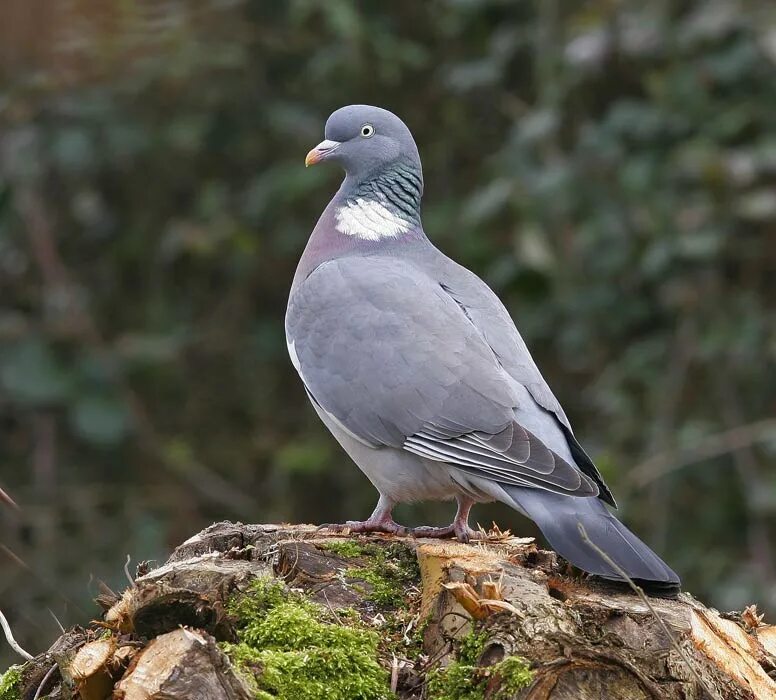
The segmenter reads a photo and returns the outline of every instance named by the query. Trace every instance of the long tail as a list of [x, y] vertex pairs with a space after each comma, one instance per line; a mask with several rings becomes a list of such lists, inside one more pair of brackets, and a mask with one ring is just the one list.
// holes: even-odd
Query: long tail
[[514, 487], [504, 487], [513, 503], [507, 503], [534, 520], [555, 551], [576, 566], [592, 574], [611, 580], [622, 581], [623, 577], [581, 536], [578, 525], [582, 524], [589, 538], [629, 575], [638, 584], [654, 595], [673, 595], [680, 590], [680, 579], [672, 569], [610, 513], [598, 498], [576, 498], [538, 489]]

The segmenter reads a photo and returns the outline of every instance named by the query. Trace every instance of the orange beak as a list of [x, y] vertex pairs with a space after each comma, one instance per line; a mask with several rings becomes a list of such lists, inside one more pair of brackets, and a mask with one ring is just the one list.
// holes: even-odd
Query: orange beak
[[329, 140], [325, 140], [320, 143], [308, 153], [305, 159], [305, 167], [319, 163], [340, 146], [340, 142]]

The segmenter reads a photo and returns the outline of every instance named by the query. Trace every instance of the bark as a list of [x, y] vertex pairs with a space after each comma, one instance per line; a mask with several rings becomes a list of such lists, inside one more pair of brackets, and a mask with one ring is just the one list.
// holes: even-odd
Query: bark
[[[469, 544], [388, 536], [336, 535], [308, 526], [246, 525], [218, 522], [179, 546], [164, 566], [142, 573], [119, 599], [103, 600], [105, 615], [88, 629], [71, 629], [48, 650], [23, 667], [20, 697], [31, 700], [35, 697], [132, 700], [200, 698], [246, 700], [257, 692], [233, 667], [216, 642], [235, 642], [240, 622], [229, 613], [229, 602], [258, 577], [274, 576], [321, 605], [342, 625], [357, 624], [377, 629], [381, 634], [380, 658], [399, 698], [433, 698], [428, 685], [429, 674], [454, 662], [461, 655], [461, 643], [475, 631], [479, 642], [475, 665], [486, 669], [510, 656], [523, 657], [531, 667], [530, 684], [505, 696], [501, 679], [495, 672], [484, 688], [482, 698], [510, 697], [528, 700], [674, 699], [678, 700], [776, 698], [776, 627], [762, 624], [754, 610], [722, 615], [683, 592], [676, 600], [649, 598], [649, 605], [632, 592], [577, 575], [553, 553], [540, 550], [530, 541], [495, 532], [484, 542]], [[421, 628], [423, 641], [414, 648], [409, 639]], [[408, 560], [417, 566], [399, 570]], [[357, 622], [346, 611], [358, 610]], [[383, 573], [374, 574], [377, 560]]]

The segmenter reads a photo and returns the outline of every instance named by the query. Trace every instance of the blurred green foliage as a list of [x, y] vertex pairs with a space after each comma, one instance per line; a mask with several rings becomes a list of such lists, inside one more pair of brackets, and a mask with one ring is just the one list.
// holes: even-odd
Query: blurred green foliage
[[[755, 601], [776, 612], [775, 518], [776, 294], [776, 8], [771, 1], [433, 0], [428, 2], [203, 0], [7, 0], [0, 8], [0, 482], [22, 509], [0, 508], [0, 602], [23, 644], [37, 653], [56, 635], [47, 607], [66, 623], [88, 620], [98, 578], [120, 587], [123, 560], [157, 557], [215, 518], [328, 522], [368, 515], [375, 493], [319, 424], [286, 357], [282, 320], [296, 258], [341, 175], [328, 168], [303, 169], [304, 154], [320, 139], [327, 114], [347, 102], [378, 103], [399, 113], [415, 133], [425, 165], [425, 229], [441, 248], [482, 275], [503, 298], [557, 395], [621, 501], [623, 517], [682, 574], [690, 591], [725, 609]], [[452, 506], [431, 504], [402, 509], [406, 522], [445, 521]], [[480, 507], [475, 516], [533, 534], [532, 525], [504, 509]], [[12, 659], [0, 644], [0, 668]]]

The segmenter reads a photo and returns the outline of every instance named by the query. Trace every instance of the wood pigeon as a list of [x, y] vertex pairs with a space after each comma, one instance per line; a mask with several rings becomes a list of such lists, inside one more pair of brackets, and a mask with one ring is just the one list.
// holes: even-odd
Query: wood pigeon
[[623, 580], [623, 576], [595, 547], [602, 549], [631, 579], [668, 594], [679, 589], [679, 577], [606, 508], [616, 502], [598, 470], [577, 441], [565, 413], [539, 371], [505, 307], [483, 280], [439, 251], [428, 239], [421, 224], [422, 172], [418, 149], [408, 127], [392, 112], [368, 105], [350, 105], [333, 112], [325, 126], [325, 140], [308, 153], [305, 163], [335, 162], [345, 170], [344, 181], [322, 214], [309, 239], [293, 279], [286, 317], [286, 334], [290, 357], [321, 420], [380, 493], [377, 505], [369, 519], [344, 525], [354, 532], [406, 533], [407, 529], [394, 522], [391, 511], [397, 503], [457, 499], [458, 511], [451, 526], [414, 528], [413, 534], [424, 537], [454, 536], [465, 542], [473, 535], [467, 521], [474, 502], [501, 501], [534, 520], [554, 549], [577, 567], [606, 579]]

